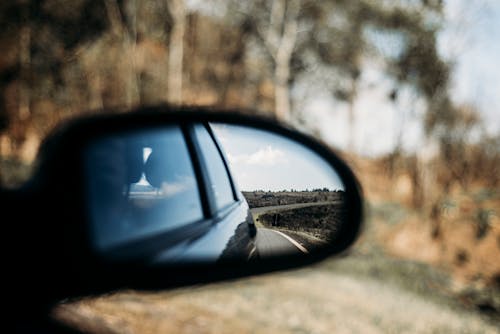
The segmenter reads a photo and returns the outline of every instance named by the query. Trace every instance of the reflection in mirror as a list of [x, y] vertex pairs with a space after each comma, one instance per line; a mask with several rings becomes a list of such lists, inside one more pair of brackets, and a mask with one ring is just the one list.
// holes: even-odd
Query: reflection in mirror
[[173, 126], [159, 130], [105, 138], [96, 142], [90, 146], [86, 157], [90, 196], [90, 216], [93, 222], [94, 240], [95, 246], [100, 250], [111, 249], [118, 245], [140, 240], [203, 218], [202, 208], [195, 180], [195, 175], [187, 147], [181, 129]]
[[244, 127], [218, 124], [212, 126], [227, 155], [233, 176], [248, 204], [257, 230], [256, 245], [260, 257], [267, 257], [300, 253], [307, 254], [327, 245], [334, 240], [340, 226], [345, 219], [344, 196], [345, 188], [339, 177], [329, 164], [315, 153], [300, 144], [272, 133]]
[[325, 248], [333, 242], [346, 218], [344, 184], [332, 166], [312, 150], [293, 140], [271, 132], [248, 127], [223, 124], [190, 124], [179, 126], [175, 125], [150, 129], [119, 133], [98, 139], [89, 144], [84, 154], [86, 182], [86, 195], [90, 237], [94, 251], [100, 256], [112, 261], [139, 261], [156, 265], [238, 261], [257, 261], [283, 255], [308, 255]]

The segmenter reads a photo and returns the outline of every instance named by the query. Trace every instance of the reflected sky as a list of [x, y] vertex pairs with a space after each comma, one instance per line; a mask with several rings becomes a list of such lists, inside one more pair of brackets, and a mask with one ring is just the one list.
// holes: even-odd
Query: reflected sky
[[344, 186], [339, 177], [329, 164], [312, 151], [289, 139], [268, 132], [245, 127], [222, 124], [212, 124], [212, 127], [224, 149], [230, 163], [232, 172], [239, 186], [242, 191], [267, 190], [271, 191], [290, 190], [308, 190], [328, 188], [330, 190], [344, 190]]

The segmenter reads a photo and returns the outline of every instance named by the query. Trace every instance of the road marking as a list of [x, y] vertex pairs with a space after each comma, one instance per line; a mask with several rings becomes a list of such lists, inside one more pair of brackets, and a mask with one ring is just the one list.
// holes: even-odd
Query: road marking
[[298, 248], [301, 251], [306, 254], [308, 254], [309, 253], [307, 249], [301, 245], [296, 241], [290, 237], [285, 234], [281, 232], [276, 230], [272, 230], [272, 231], [277, 233], [284, 237], [285, 238]]
[[255, 245], [250, 252], [248, 256], [247, 261], [249, 261], [252, 257], [257, 249]]

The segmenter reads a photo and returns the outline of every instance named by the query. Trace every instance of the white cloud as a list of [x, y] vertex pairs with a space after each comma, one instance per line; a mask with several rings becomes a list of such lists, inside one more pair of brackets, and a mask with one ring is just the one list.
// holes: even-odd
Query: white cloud
[[280, 163], [286, 163], [287, 161], [286, 156], [284, 152], [278, 149], [273, 148], [273, 147], [269, 145], [264, 148], [257, 151], [251, 154], [232, 155], [228, 153], [228, 158], [231, 164], [240, 164], [264, 166], [271, 166], [276, 165]]

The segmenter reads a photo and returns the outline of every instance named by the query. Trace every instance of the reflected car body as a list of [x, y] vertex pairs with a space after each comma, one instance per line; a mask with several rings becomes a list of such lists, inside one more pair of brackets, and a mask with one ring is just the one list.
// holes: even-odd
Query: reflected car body
[[87, 199], [95, 251], [111, 261], [123, 259], [147, 259], [152, 264], [233, 261], [247, 261], [258, 256], [255, 241], [256, 229], [246, 200], [235, 184], [226, 157], [209, 124], [185, 124], [139, 133], [125, 139], [118, 133], [90, 144], [85, 153], [87, 180]]

